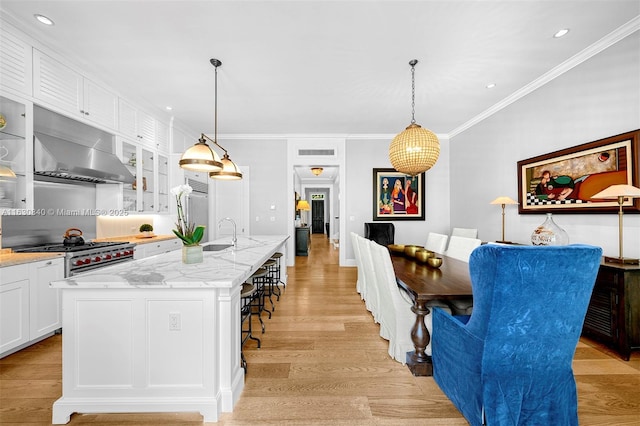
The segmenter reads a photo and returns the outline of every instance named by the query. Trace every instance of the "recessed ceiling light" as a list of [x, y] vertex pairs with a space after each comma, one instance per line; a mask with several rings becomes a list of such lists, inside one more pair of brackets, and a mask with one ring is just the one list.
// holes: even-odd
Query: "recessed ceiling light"
[[167, 106], [164, 108], [168, 111], [171, 111], [172, 109], [172, 107], [171, 106]]
[[496, 87], [496, 83], [490, 83], [485, 86], [487, 89], [491, 89], [495, 87]]
[[562, 29], [555, 33], [553, 37], [555, 38], [559, 38], [564, 36], [571, 30], [567, 29]]
[[35, 19], [36, 19], [43, 24], [51, 26], [55, 24], [54, 23], [53, 20], [43, 15], [39, 14], [34, 14]]

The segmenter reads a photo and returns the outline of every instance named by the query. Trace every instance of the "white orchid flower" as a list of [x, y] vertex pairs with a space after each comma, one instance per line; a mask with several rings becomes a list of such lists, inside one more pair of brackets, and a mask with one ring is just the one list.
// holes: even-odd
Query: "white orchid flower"
[[192, 188], [187, 184], [183, 184], [175, 187], [171, 189], [170, 193], [177, 197], [181, 196], [183, 194], [189, 195], [192, 191]]

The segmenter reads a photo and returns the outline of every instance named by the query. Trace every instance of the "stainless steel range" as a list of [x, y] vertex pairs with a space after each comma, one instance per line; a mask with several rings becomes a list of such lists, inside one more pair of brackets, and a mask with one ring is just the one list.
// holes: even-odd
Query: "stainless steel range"
[[15, 252], [30, 253], [37, 252], [65, 252], [65, 277], [70, 277], [76, 274], [96, 269], [118, 263], [133, 260], [135, 243], [113, 242], [84, 242], [81, 244], [70, 245], [66, 244], [47, 244], [35, 246], [16, 248], [12, 249]]

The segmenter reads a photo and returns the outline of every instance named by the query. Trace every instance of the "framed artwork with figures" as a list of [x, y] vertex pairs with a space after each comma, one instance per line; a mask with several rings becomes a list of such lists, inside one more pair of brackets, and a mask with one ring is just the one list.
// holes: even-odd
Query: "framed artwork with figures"
[[[625, 184], [640, 187], [640, 177], [638, 172], [640, 141], [640, 129], [606, 138], [524, 160], [518, 162], [519, 206], [519, 213], [598, 213], [619, 211], [617, 200], [602, 200], [592, 199], [594, 195], [612, 185]], [[626, 199], [623, 206], [625, 212], [634, 213], [640, 212], [640, 199]]]
[[373, 221], [411, 220], [425, 220], [425, 174], [423, 173], [415, 177], [398, 172], [392, 168], [373, 168]]

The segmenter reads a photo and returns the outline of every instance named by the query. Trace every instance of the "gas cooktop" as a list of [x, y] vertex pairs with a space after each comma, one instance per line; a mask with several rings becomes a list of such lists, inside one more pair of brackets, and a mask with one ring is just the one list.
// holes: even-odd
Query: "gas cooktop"
[[126, 242], [85, 242], [84, 244], [78, 245], [67, 245], [56, 243], [52, 243], [32, 246], [13, 248], [13, 252], [20, 252], [24, 253], [31, 252], [75, 252], [121, 245], [130, 243]]

